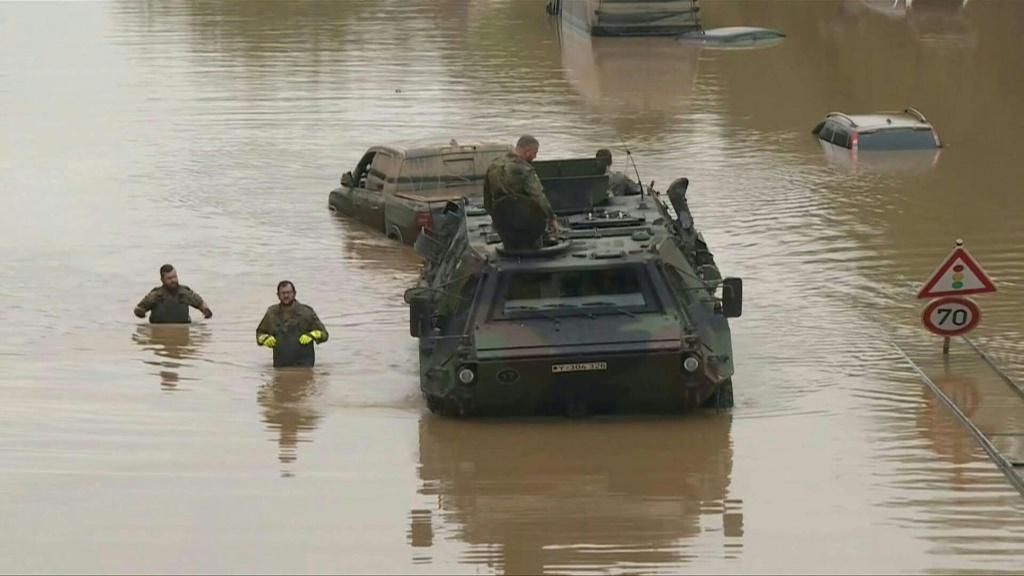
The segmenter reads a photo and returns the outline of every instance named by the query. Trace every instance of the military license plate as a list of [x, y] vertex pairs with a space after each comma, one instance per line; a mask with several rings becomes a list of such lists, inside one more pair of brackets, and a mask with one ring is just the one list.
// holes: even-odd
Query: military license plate
[[578, 372], [591, 371], [602, 371], [607, 370], [607, 362], [584, 362], [582, 363], [577, 363], [555, 364], [551, 366], [551, 372], [556, 374], [559, 373]]

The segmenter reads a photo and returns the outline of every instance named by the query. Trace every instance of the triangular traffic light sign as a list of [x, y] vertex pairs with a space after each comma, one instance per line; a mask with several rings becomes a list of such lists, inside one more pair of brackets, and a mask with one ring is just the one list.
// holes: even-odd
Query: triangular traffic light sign
[[962, 246], [957, 246], [930, 278], [919, 292], [916, 298], [923, 299], [944, 296], [989, 293], [997, 291], [995, 286], [979, 265]]

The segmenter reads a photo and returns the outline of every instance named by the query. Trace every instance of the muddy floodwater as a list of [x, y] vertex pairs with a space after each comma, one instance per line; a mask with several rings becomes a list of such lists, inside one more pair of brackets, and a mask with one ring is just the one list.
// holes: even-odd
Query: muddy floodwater
[[[922, 329], [916, 291], [961, 237], [996, 282], [998, 293], [976, 297], [984, 317], [971, 338], [1019, 380], [1024, 378], [1024, 59], [1020, 58], [1024, 1], [702, 1], [704, 26], [760, 25], [785, 31], [783, 43], [758, 50], [717, 50], [660, 39], [594, 39], [560, 27], [537, 0], [431, 0], [315, 2], [128, 1], [101, 3], [0, 3], [0, 318], [0, 572], [598, 573], [763, 572], [1009, 573], [1024, 571], [1024, 500], [916, 374], [901, 349], [983, 427], [1002, 432], [1003, 449], [1024, 462], [1024, 403], [959, 339], [944, 363], [940, 339]], [[663, 189], [677, 176], [690, 177], [690, 207], [724, 274], [745, 279], [744, 316], [733, 321], [736, 408], [681, 417], [454, 421], [431, 416], [418, 392], [417, 351], [401, 296], [419, 272], [417, 254], [327, 210], [327, 194], [369, 145], [418, 139], [511, 141], [524, 132], [539, 137], [541, 160], [613, 149], [616, 167], [625, 170], [628, 145], [643, 180]], [[870, 159], [823, 148], [809, 132], [828, 111], [863, 112], [910, 106], [928, 115], [946, 145], [938, 155]], [[282, 278], [290, 279], [331, 331], [314, 371], [274, 370], [254, 330]], [[131, 315], [166, 261], [208, 302], [215, 316], [186, 327], [152, 327]]]

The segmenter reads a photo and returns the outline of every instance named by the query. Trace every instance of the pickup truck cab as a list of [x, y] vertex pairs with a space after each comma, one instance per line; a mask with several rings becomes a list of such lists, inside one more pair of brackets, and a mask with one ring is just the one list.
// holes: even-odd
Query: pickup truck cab
[[406, 146], [395, 145], [375, 146], [368, 149], [352, 171], [341, 176], [340, 186], [329, 193], [328, 206], [331, 211], [349, 216], [406, 244], [413, 244], [422, 229], [432, 229], [434, 216], [442, 212], [447, 202], [465, 197], [477, 197], [482, 195], [484, 177], [491, 162], [511, 150], [508, 144], [488, 143], [461, 144], [454, 140], [444, 145], [417, 144]]

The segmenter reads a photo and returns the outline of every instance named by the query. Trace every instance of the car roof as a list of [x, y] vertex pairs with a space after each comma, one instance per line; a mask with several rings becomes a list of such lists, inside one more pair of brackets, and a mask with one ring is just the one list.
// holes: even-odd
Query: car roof
[[830, 112], [826, 118], [844, 121], [862, 131], [895, 128], [904, 128], [931, 127], [930, 123], [920, 112], [913, 108], [908, 108], [903, 111], [884, 111], [865, 114], [854, 114], [850, 115], [839, 112]]
[[412, 141], [391, 143], [383, 146], [375, 146], [373, 149], [391, 152], [408, 159], [432, 157], [450, 153], [493, 152], [502, 152], [511, 149], [511, 145], [502, 143], [490, 142], [470, 141], [462, 143], [453, 139], [446, 143], [431, 141]]
[[713, 28], [704, 30], [702, 34], [704, 36], [716, 38], [724, 38], [740, 36], [755, 33], [763, 33], [782, 36], [783, 34], [777, 30], [767, 28], [746, 26], [729, 26], [725, 27]]

